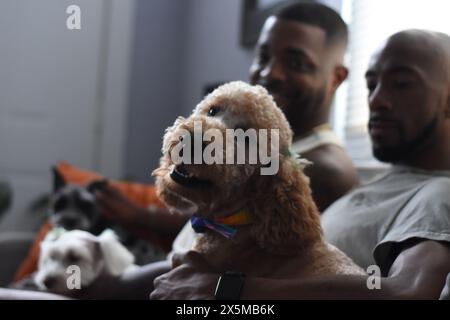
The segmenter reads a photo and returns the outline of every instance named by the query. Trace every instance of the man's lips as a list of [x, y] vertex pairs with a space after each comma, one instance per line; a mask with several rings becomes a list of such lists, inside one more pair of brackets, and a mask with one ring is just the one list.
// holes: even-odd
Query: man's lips
[[397, 124], [395, 122], [391, 121], [378, 121], [374, 122], [369, 122], [369, 128], [384, 128], [397, 127]]
[[386, 133], [392, 130], [396, 130], [398, 127], [396, 122], [391, 120], [374, 120], [369, 122], [369, 132], [373, 135], [378, 135]]

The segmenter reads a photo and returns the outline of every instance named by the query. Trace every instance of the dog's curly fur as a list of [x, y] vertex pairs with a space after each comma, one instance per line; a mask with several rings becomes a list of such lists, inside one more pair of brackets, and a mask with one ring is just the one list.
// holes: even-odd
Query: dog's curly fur
[[[253, 224], [239, 228], [236, 238], [229, 240], [212, 231], [208, 231], [199, 238], [194, 249], [204, 254], [205, 258], [220, 272], [227, 270], [238, 270], [255, 275], [277, 277], [306, 276], [321, 274], [361, 274], [362, 270], [336, 248], [326, 244], [323, 237], [318, 210], [312, 198], [308, 180], [297, 160], [287, 152], [280, 152], [278, 173], [272, 176], [260, 174], [261, 163], [253, 164], [183, 164], [175, 166], [170, 156], [170, 152], [179, 142], [183, 129], [193, 133], [194, 121], [201, 121], [203, 130], [218, 129], [226, 140], [225, 130], [238, 128], [279, 129], [279, 147], [281, 151], [289, 150], [292, 139], [292, 132], [284, 115], [264, 88], [260, 86], [251, 86], [242, 82], [231, 82], [218, 88], [199, 103], [189, 118], [178, 118], [173, 126], [167, 129], [164, 139], [160, 166], [155, 172], [159, 197], [170, 207], [177, 211], [194, 213], [207, 218], [231, 213], [245, 207], [252, 213]], [[171, 171], [180, 166], [186, 172], [198, 179], [209, 182], [206, 187], [192, 187], [180, 185], [171, 178]], [[214, 116], [207, 115], [212, 107], [220, 111]]]

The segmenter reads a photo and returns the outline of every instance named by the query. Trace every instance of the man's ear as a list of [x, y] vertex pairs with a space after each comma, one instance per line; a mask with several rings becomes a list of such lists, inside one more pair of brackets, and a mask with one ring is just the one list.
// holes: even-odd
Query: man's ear
[[338, 89], [338, 88], [347, 78], [349, 73], [348, 68], [342, 65], [339, 65], [335, 67], [332, 85], [334, 91]]
[[53, 179], [53, 190], [54, 194], [56, 192], [66, 185], [66, 182], [61, 174], [55, 166], [52, 167]]

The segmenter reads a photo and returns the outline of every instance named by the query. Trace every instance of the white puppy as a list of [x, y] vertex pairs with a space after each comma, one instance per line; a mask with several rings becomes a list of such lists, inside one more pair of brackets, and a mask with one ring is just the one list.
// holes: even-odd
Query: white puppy
[[128, 268], [133, 267], [134, 257], [118, 240], [114, 232], [110, 230], [105, 231], [100, 236], [95, 236], [85, 231], [77, 230], [71, 231], [53, 232], [48, 235], [41, 244], [41, 249], [38, 266], [38, 271], [35, 277], [35, 281], [40, 289], [62, 294], [67, 294], [74, 288], [69, 283], [69, 278], [74, 274], [74, 270], [79, 270], [79, 283], [81, 288], [85, 288], [91, 284], [98, 276], [105, 273], [115, 276], [119, 276]]

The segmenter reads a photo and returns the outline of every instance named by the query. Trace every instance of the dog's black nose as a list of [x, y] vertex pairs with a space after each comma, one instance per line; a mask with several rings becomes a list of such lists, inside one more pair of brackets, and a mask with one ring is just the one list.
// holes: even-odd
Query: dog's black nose
[[61, 223], [64, 228], [68, 230], [73, 230], [77, 226], [77, 222], [78, 222], [76, 218], [68, 217], [64, 217], [66, 218], [62, 219]]
[[[179, 139], [179, 144], [180, 142], [182, 147], [179, 153], [180, 157], [183, 157], [185, 153], [185, 152], [189, 152], [189, 154], [193, 154], [191, 152], [191, 144], [190, 144], [186, 142], [191, 140], [186, 138], [185, 136], [180, 136]], [[189, 150], [187, 149], [188, 147], [189, 149]]]
[[46, 288], [50, 289], [55, 286], [57, 282], [57, 278], [54, 276], [49, 276], [43, 280], [43, 284], [44, 284]]
[[183, 160], [185, 160], [184, 155], [186, 154], [189, 160], [189, 163], [194, 163], [195, 157], [195, 152], [199, 153], [200, 155], [199, 159], [203, 159], [203, 153], [206, 147], [208, 146], [209, 142], [202, 142], [202, 144], [198, 146], [195, 146], [195, 144], [193, 140], [193, 134], [191, 134], [192, 138], [186, 139], [186, 137], [182, 136], [179, 137], [179, 140], [182, 146], [181, 150], [179, 152], [179, 156], [183, 158]]

